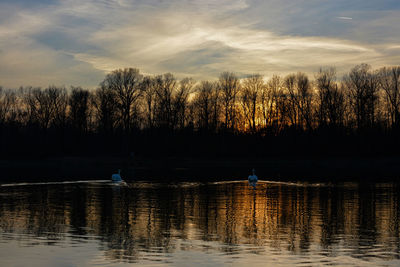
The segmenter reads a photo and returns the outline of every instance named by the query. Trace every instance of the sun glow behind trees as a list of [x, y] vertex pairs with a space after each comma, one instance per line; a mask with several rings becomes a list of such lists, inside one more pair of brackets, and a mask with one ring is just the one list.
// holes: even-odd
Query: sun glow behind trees
[[179, 81], [171, 73], [155, 76], [144, 76], [138, 70], [133, 68], [116, 70], [107, 75], [96, 91], [79, 88], [66, 89], [62, 87], [51, 86], [45, 89], [28, 87], [12, 90], [0, 89], [0, 120], [1, 126], [13, 122], [21, 126], [35, 124], [44, 129], [61, 126], [65, 124], [90, 131], [114, 131], [120, 129], [128, 133], [133, 129], [165, 128], [175, 130], [191, 127], [195, 129], [216, 132], [222, 130], [251, 132], [253, 133], [269, 129], [276, 133], [282, 128], [293, 127], [305, 130], [311, 130], [321, 127], [346, 127], [361, 129], [380, 125], [391, 129], [399, 124], [400, 102], [400, 67], [386, 67], [373, 71], [369, 65], [363, 64], [355, 67], [339, 82], [334, 68], [320, 69], [312, 81], [306, 74], [300, 72], [282, 77], [276, 75], [265, 81], [261, 75], [256, 74], [240, 79], [234, 73], [223, 72], [217, 81], [204, 81], [196, 82], [188, 77]]
[[320, 69], [312, 78], [301, 72], [290, 74], [284, 77], [276, 75], [266, 81], [261, 75], [255, 74], [241, 79], [232, 72], [223, 72], [217, 81], [204, 81], [196, 82], [189, 77], [178, 81], [172, 73], [154, 76], [142, 75], [138, 69], [118, 69], [107, 75], [96, 90], [87, 90], [75, 87], [70, 90], [62, 87], [50, 86], [46, 89], [27, 87], [16, 90], [0, 89], [0, 133], [8, 135], [12, 129], [25, 132], [38, 131], [46, 134], [83, 136], [100, 134], [109, 138], [116, 134], [130, 141], [134, 135], [148, 133], [166, 138], [172, 134], [181, 133], [188, 139], [193, 134], [283, 136], [289, 131], [300, 133], [314, 134], [319, 131], [326, 131], [331, 134], [339, 132], [343, 135], [374, 131], [397, 132], [399, 127], [400, 101], [400, 67], [388, 67], [373, 71], [369, 65], [363, 64], [354, 67], [342, 80], [337, 79], [335, 68]]

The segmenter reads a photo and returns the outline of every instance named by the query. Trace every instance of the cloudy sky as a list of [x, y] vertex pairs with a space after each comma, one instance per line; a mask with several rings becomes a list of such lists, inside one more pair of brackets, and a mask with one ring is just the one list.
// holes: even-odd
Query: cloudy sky
[[400, 65], [400, 0], [57, 0], [0, 0], [0, 85], [7, 87], [17, 87], [21, 85], [46, 86], [50, 84], [59, 85], [80, 85], [86, 87], [96, 87], [108, 72], [118, 68], [136, 67], [146, 74], [174, 73], [179, 78], [189, 76], [197, 79], [216, 79], [221, 71], [232, 71], [241, 76], [253, 73], [259, 73], [268, 76], [300, 71], [311, 73], [325, 66], [335, 66], [340, 74], [360, 63], [370, 63], [375, 69], [384, 65]]

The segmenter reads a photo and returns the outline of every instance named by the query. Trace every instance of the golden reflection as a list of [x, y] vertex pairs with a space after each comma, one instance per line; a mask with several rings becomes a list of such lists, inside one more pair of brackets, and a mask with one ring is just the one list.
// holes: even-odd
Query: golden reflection
[[[139, 260], [149, 254], [154, 256], [181, 250], [211, 250], [234, 254], [248, 246], [252, 247], [254, 253], [262, 253], [272, 250], [282, 250], [298, 254], [310, 252], [324, 252], [328, 255], [333, 254], [340, 247], [348, 249], [354, 255], [361, 254], [370, 248], [382, 246], [390, 252], [387, 257], [398, 257], [400, 249], [399, 202], [399, 187], [393, 184], [367, 185], [314, 186], [259, 183], [255, 191], [246, 182], [183, 186], [160, 185], [152, 187], [131, 186], [126, 188], [87, 185], [39, 186], [18, 187], [0, 191], [0, 240], [5, 238], [5, 233], [29, 234], [57, 242], [70, 238], [79, 240], [98, 239], [108, 258], [129, 261]], [[199, 246], [197, 241], [204, 241]]]

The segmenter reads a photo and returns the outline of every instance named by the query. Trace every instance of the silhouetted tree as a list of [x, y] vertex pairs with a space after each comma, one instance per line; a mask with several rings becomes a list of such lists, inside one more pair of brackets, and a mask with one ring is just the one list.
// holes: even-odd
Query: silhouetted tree
[[106, 134], [110, 134], [114, 132], [115, 126], [119, 124], [119, 118], [117, 115], [117, 98], [115, 92], [103, 86], [102, 86], [96, 90], [93, 100], [93, 105], [96, 112], [96, 118], [98, 126], [99, 131]]
[[151, 76], [145, 76], [142, 82], [142, 87], [144, 98], [144, 111], [146, 119], [146, 127], [152, 129], [154, 126], [155, 115], [156, 109], [155, 104], [156, 106], [156, 82], [155, 78], [149, 77]]
[[213, 109], [213, 95], [215, 90], [216, 92], [216, 87], [214, 83], [207, 81], [202, 81], [196, 88], [196, 95], [193, 101], [194, 109], [197, 113], [197, 127], [209, 132], [212, 119]]
[[263, 121], [265, 127], [269, 127], [274, 124], [276, 126], [274, 130], [277, 132], [279, 131], [279, 127], [281, 120], [279, 114], [280, 109], [278, 107], [278, 103], [279, 97], [282, 93], [282, 80], [280, 76], [275, 75], [267, 82], [266, 86], [263, 86], [261, 93], [261, 108]]
[[358, 65], [351, 70], [349, 74], [344, 77], [344, 84], [348, 92], [349, 102], [353, 111], [355, 115], [355, 121], [357, 129], [363, 129], [371, 127], [375, 124], [376, 114], [378, 99], [378, 80], [376, 75], [370, 71], [371, 67], [366, 64]]
[[256, 131], [256, 120], [258, 100], [261, 93], [265, 85], [264, 84], [263, 78], [260, 74], [256, 74], [248, 77], [243, 81], [241, 91], [241, 102], [244, 115], [249, 124], [251, 131], [254, 132]]
[[382, 88], [385, 94], [387, 105], [386, 103], [387, 114], [389, 115], [390, 125], [392, 127], [399, 128], [400, 124], [400, 66], [392, 67], [388, 68], [384, 67], [379, 70], [378, 74], [380, 87]]
[[298, 73], [296, 76], [297, 94], [295, 98], [298, 108], [302, 125], [305, 125], [308, 130], [313, 129], [313, 116], [312, 103], [313, 95], [310, 82], [306, 74], [302, 73]]
[[224, 110], [225, 118], [224, 122], [225, 128], [233, 130], [235, 126], [236, 108], [236, 100], [240, 87], [239, 78], [233, 73], [227, 72], [223, 72], [219, 78], [218, 88], [221, 92], [221, 97], [222, 105]]
[[72, 87], [71, 94], [69, 98], [69, 103], [70, 109], [69, 116], [70, 122], [72, 127], [82, 133], [86, 132], [88, 127], [89, 113], [89, 91], [83, 89], [79, 87]]
[[174, 120], [173, 115], [173, 94], [177, 86], [177, 82], [175, 77], [171, 73], [167, 73], [167, 74], [156, 76], [154, 81], [155, 81], [156, 102], [155, 106], [156, 110], [155, 115], [155, 122], [157, 126], [161, 128], [172, 129], [174, 128], [173, 122]]
[[107, 90], [110, 90], [114, 92], [117, 102], [117, 110], [119, 111], [122, 123], [125, 133], [129, 133], [132, 126], [134, 124], [133, 119], [137, 119], [138, 106], [138, 101], [142, 94], [142, 88], [141, 84], [143, 77], [139, 72], [139, 70], [134, 68], [128, 68], [124, 69], [118, 69], [107, 75], [103, 82], [101, 83], [101, 87]]
[[175, 92], [173, 92], [173, 98], [172, 102], [173, 106], [173, 119], [174, 117], [173, 125], [182, 129], [185, 127], [186, 117], [187, 114], [188, 98], [194, 85], [194, 83], [193, 79], [189, 78], [185, 78], [180, 81], [179, 86]]
[[0, 127], [4, 124], [8, 122], [11, 122], [16, 120], [17, 112], [16, 108], [17, 104], [17, 97], [15, 92], [11, 90], [7, 90], [3, 89], [0, 85]]
[[319, 126], [331, 126], [335, 128], [343, 126], [344, 122], [345, 107], [345, 96], [343, 92], [338, 87], [336, 80], [336, 70], [333, 68], [329, 68], [324, 70], [320, 69], [319, 73], [315, 77], [317, 93], [319, 102], [318, 103], [318, 114]]
[[13, 151], [13, 147], [34, 151], [64, 151], [73, 142], [78, 150], [92, 146], [92, 151], [102, 151], [99, 141], [106, 147], [104, 151], [129, 152], [133, 148], [137, 151], [156, 151], [183, 150], [193, 145], [192, 151], [212, 151], [225, 154], [245, 153], [252, 146], [256, 153], [264, 154], [279, 153], [303, 153], [303, 149], [321, 151], [320, 146], [329, 137], [332, 149], [340, 153], [340, 144], [347, 151], [368, 147], [365, 151], [396, 152], [400, 145], [397, 140], [397, 131], [389, 131], [400, 128], [400, 67], [382, 68], [378, 71], [372, 71], [369, 65], [363, 64], [355, 67], [341, 81], [337, 81], [335, 68], [320, 69], [312, 82], [304, 73], [290, 74], [283, 78], [276, 75], [265, 81], [261, 75], [254, 75], [241, 79], [229, 72], [222, 73], [217, 82], [203, 81], [197, 84], [190, 78], [178, 79], [169, 73], [161, 75], [143, 77], [137, 69], [120, 69], [109, 73], [93, 93], [78, 87], [67, 90], [62, 87], [51, 86], [45, 89], [29, 87], [12, 90], [0, 89], [0, 132], [3, 151]]
[[[281, 113], [284, 114], [286, 113], [290, 121], [290, 125], [297, 127], [299, 124], [299, 116], [298, 103], [297, 105], [298, 99], [298, 94], [296, 90], [296, 78], [295, 74], [290, 74], [284, 78], [284, 81], [285, 93], [281, 95], [281, 102], [280, 104], [282, 111]], [[287, 99], [287, 101], [283, 100]]]
[[43, 90], [40, 88], [29, 88], [27, 93], [25, 96], [25, 103], [27, 106], [30, 119], [29, 119], [31, 123], [37, 123], [42, 129], [46, 129], [52, 126], [59, 128], [65, 127], [66, 119], [67, 97], [65, 88], [60, 88], [53, 86], [51, 86]]

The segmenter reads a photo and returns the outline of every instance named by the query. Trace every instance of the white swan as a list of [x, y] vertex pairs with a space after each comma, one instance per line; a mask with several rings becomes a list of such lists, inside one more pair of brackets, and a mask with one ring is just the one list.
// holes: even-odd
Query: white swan
[[258, 180], [258, 178], [255, 174], [255, 169], [252, 169], [252, 175], [249, 175], [248, 178], [249, 184], [255, 188], [256, 184]]
[[112, 181], [115, 182], [121, 182], [122, 180], [121, 176], [120, 175], [120, 171], [122, 170], [118, 169], [118, 173], [116, 174], [112, 174]]

